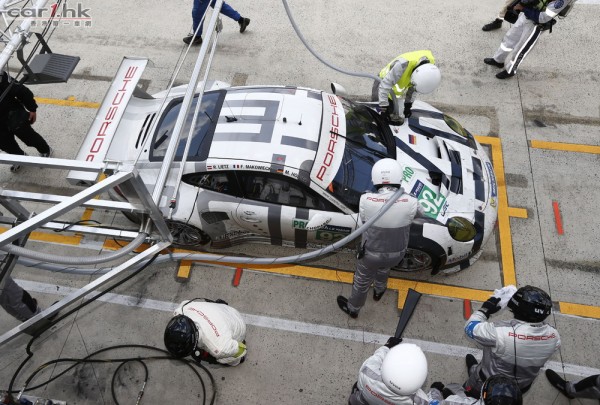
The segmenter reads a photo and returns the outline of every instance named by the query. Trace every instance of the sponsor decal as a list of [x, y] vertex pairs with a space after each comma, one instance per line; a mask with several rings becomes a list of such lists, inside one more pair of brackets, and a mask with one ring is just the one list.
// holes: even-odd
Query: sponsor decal
[[490, 204], [492, 207], [496, 207], [497, 206], [497, 202], [496, 198], [492, 197], [491, 199], [490, 197]]
[[301, 219], [293, 218], [292, 223], [292, 228], [295, 229], [299, 229], [303, 230], [306, 229], [306, 225], [307, 225], [309, 221]]
[[191, 311], [195, 312], [205, 320], [209, 325], [214, 332], [215, 334], [215, 336], [219, 337], [220, 336], [219, 332], [217, 328], [207, 316], [201, 311], [195, 308], [191, 307], [190, 310]]
[[521, 340], [543, 341], [547, 340], [554, 339], [556, 338], [556, 335], [553, 333], [550, 335], [535, 336], [522, 334], [517, 334], [513, 332], [509, 332], [507, 336], [512, 337]]
[[244, 230], [232, 230], [232, 231], [222, 234], [215, 238], [217, 240], [226, 240], [234, 238], [240, 236], [251, 234], [252, 233]]
[[443, 206], [441, 210], [440, 216], [444, 217], [446, 215], [448, 207], [449, 207], [449, 203], [446, 201]]
[[425, 215], [432, 218], [437, 218], [441, 211], [444, 206], [446, 199], [443, 195], [437, 194], [423, 183], [421, 181], [417, 181], [413, 187], [411, 194], [417, 198], [424, 211]]
[[564, 4], [564, 0], [557, 0], [554, 5], [555, 10], [556, 9], [560, 9]]
[[468, 253], [462, 254], [454, 257], [448, 258], [446, 264], [449, 264], [461, 261], [468, 258], [471, 253], [469, 251]]
[[490, 162], [486, 162], [486, 166], [490, 180], [490, 184], [491, 196], [496, 198], [497, 194], [497, 187], [495, 175], [494, 173], [493, 168]]
[[408, 182], [413, 176], [414, 174], [414, 170], [410, 167], [406, 166], [404, 169], [403, 173], [403, 177], [402, 181], [404, 182]]
[[319, 181], [321, 186], [328, 186], [335, 175], [340, 164], [345, 146], [345, 140], [343, 136], [345, 133], [345, 119], [342, 106], [341, 106], [337, 97], [333, 95], [328, 95], [323, 101], [323, 128], [321, 134], [319, 147], [311, 175]]

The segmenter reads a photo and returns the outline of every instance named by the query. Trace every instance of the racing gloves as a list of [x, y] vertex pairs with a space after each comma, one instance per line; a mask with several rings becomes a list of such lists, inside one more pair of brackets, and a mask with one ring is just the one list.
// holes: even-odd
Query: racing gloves
[[481, 308], [478, 310], [480, 311], [488, 318], [493, 314], [498, 312], [502, 308], [498, 305], [500, 301], [500, 298], [494, 297], [490, 297], [487, 301], [483, 303]]
[[404, 112], [403, 110], [404, 117], [408, 119], [412, 114], [411, 110], [413, 103], [409, 102], [408, 102], [404, 104]]
[[[437, 389], [442, 395], [444, 399], [448, 398], [451, 395], [453, 395], [453, 393], [450, 389], [446, 388], [442, 382], [435, 382], [431, 384], [431, 388], [433, 389]], [[434, 402], [430, 403], [433, 404], [433, 403]]]

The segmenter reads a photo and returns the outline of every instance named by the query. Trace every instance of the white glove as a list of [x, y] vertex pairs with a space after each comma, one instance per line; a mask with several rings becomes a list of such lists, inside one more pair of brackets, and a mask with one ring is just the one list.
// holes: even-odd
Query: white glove
[[501, 300], [498, 304], [503, 310], [507, 305], [510, 299], [514, 294], [517, 290], [517, 288], [513, 285], [509, 285], [500, 289], [495, 289], [494, 292], [493, 297], [499, 298]]

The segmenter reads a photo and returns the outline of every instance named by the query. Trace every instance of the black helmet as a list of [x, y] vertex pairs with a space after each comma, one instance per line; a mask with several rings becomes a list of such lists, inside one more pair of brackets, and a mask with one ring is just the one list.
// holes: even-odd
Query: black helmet
[[194, 322], [189, 318], [183, 315], [177, 315], [170, 320], [165, 330], [164, 337], [164, 344], [168, 351], [175, 357], [184, 357], [191, 354], [196, 347], [197, 339], [197, 331]]
[[551, 313], [552, 303], [550, 296], [544, 291], [539, 288], [527, 285], [518, 289], [509, 301], [508, 306], [514, 314], [515, 318], [527, 322], [541, 322]]
[[515, 379], [499, 375], [495, 375], [488, 378], [483, 385], [481, 393], [481, 397], [485, 405], [522, 405], [522, 394]]

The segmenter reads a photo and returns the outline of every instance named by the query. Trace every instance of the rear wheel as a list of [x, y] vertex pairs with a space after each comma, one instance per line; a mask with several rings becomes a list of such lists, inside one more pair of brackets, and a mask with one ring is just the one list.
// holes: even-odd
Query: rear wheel
[[401, 263], [393, 268], [393, 270], [404, 272], [413, 272], [432, 269], [439, 265], [439, 258], [430, 252], [424, 250], [409, 248], [407, 248], [405, 255]]
[[208, 243], [212, 240], [207, 233], [196, 227], [183, 222], [170, 220], [165, 220], [173, 238], [173, 244], [180, 247], [197, 247]]

